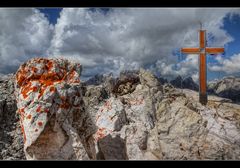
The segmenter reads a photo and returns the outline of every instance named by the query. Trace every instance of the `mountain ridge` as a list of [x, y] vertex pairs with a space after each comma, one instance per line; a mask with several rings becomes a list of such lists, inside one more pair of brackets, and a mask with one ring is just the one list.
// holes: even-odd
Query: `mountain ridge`
[[[162, 84], [157, 77], [149, 71], [142, 69], [138, 72], [125, 72], [115, 79], [110, 75], [105, 77], [101, 82], [90, 84], [86, 82], [82, 82], [80, 87], [82, 91], [85, 110], [91, 115], [98, 129], [94, 136], [98, 139], [95, 147], [97, 150], [97, 160], [107, 160], [111, 159], [124, 160], [134, 160], [138, 159], [145, 160], [184, 160], [182, 159], [195, 160], [201, 159], [220, 160], [239, 159], [240, 149], [237, 145], [240, 141], [239, 133], [240, 129], [240, 105], [231, 102], [231, 100], [219, 97], [213, 95], [209, 95], [209, 102], [207, 106], [202, 106], [198, 101], [198, 92], [187, 89], [176, 88], [172, 85], [168, 83]], [[1, 94], [0, 109], [1, 142], [0, 146], [1, 150], [1, 159], [15, 160], [18, 159], [26, 159], [23, 150], [23, 139], [19, 125], [19, 116], [15, 113], [16, 109], [16, 102], [13, 93], [15, 76], [10, 76], [0, 81], [0, 90]], [[113, 119], [107, 126], [105, 123], [108, 117], [113, 117]], [[102, 132], [103, 128], [107, 130]]]

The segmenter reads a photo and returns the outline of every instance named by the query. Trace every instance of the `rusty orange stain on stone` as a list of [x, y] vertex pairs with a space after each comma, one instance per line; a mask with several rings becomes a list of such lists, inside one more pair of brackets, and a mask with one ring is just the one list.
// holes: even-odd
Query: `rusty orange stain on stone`
[[38, 69], [36, 67], [32, 67], [32, 71], [35, 73], [36, 73]]
[[64, 103], [60, 105], [60, 108], [67, 109], [70, 107], [69, 103], [65, 101], [66, 102], [62, 102]]
[[64, 96], [60, 96], [60, 99], [63, 101], [65, 101], [66, 97]]
[[40, 126], [40, 127], [44, 124], [41, 122], [42, 121], [38, 122], [38, 126]]
[[112, 108], [111, 103], [107, 101], [106, 101], [104, 105], [108, 110], [111, 110]]
[[21, 124], [20, 124], [23, 135], [24, 139], [23, 138], [25, 144], [26, 141], [26, 136], [23, 125]]
[[[16, 80], [17, 84], [20, 88], [20, 93], [23, 97], [24, 99], [28, 98], [29, 93], [34, 92], [39, 92], [38, 99], [42, 97], [44, 94], [45, 90], [49, 88], [50, 86], [50, 92], [54, 92], [57, 90], [54, 86], [55, 83], [59, 83], [66, 80], [70, 83], [80, 83], [80, 79], [75, 79], [76, 73], [74, 69], [76, 68], [74, 67], [73, 66], [69, 72], [67, 64], [62, 65], [58, 65], [58, 62], [56, 61], [43, 58], [35, 58], [30, 61], [30, 66], [28, 66], [28, 63], [24, 63], [19, 69], [16, 74]], [[71, 104], [65, 97], [61, 97], [62, 103], [60, 106], [60, 108], [68, 109], [69, 108]], [[20, 123], [22, 123], [25, 119], [24, 108], [22, 108], [17, 111], [20, 115]], [[36, 112], [43, 112], [48, 113], [50, 110], [47, 108], [43, 108], [39, 105], [36, 110]], [[24, 137], [24, 144], [26, 140], [26, 136], [25, 134], [23, 125], [21, 124], [22, 130]], [[40, 64], [39, 68], [32, 66], [31, 67], [31, 62], [34, 62], [34, 64]], [[55, 66], [59, 70], [57, 73], [52, 71]], [[36, 81], [39, 85], [32, 86], [32, 82]], [[43, 124], [43, 122], [37, 122], [37, 125], [41, 127]], [[26, 119], [30, 119], [32, 118], [31, 114], [27, 115]], [[101, 130], [100, 131], [100, 137], [103, 136]], [[79, 97], [81, 97], [79, 93], [75, 94]], [[35, 128], [35, 132], [39, 131]]]
[[32, 89], [33, 92], [37, 92], [38, 89], [35, 85]]
[[74, 83], [80, 83], [80, 80], [76, 80], [74, 81], [72, 82]]
[[30, 90], [31, 92], [31, 82], [30, 82], [24, 87], [23, 88], [21, 93], [23, 96], [25, 100], [28, 96], [27, 94], [28, 94]]
[[20, 113], [24, 113], [24, 108], [22, 108], [20, 109], [19, 110]]
[[49, 112], [49, 109], [45, 109], [44, 112], [47, 113]]
[[99, 128], [96, 134], [96, 136], [95, 140], [99, 141], [98, 140], [103, 138], [107, 135], [104, 134], [104, 130], [106, 130], [106, 128]]
[[32, 116], [30, 114], [25, 118], [30, 119], [31, 119]]
[[51, 70], [53, 66], [53, 62], [51, 61], [50, 60], [47, 64], [48, 70]]
[[41, 112], [41, 106], [38, 106], [37, 110], [35, 111], [37, 112]]
[[138, 98], [134, 100], [131, 100], [130, 103], [132, 105], [138, 105], [143, 104], [143, 98], [139, 99]]
[[[23, 66], [22, 67], [17, 73], [16, 77], [17, 79], [17, 83], [21, 88], [22, 86], [22, 91], [21, 93], [23, 96], [25, 100], [28, 96], [27, 94], [31, 91], [37, 91], [37, 88], [35, 87], [31, 88], [31, 81], [29, 80], [41, 82], [39, 83], [41, 84], [40, 89], [40, 93], [38, 97], [39, 99], [43, 94], [44, 92], [47, 87], [54, 84], [54, 82], [57, 82], [62, 81], [57, 73], [49, 71], [52, 69], [54, 63], [53, 61], [40, 58], [41, 59], [36, 59], [36, 62], [41, 63], [47, 63], [46, 67], [45, 68], [46, 72], [40, 75], [34, 74], [29, 77], [26, 76], [26, 75], [29, 70]], [[35, 67], [31, 67], [31, 70], [35, 73], [37, 72], [37, 68]], [[64, 71], [65, 73], [66, 73], [66, 71]]]
[[73, 71], [73, 68], [70, 72], [69, 80], [70, 78], [71, 80], [74, 76], [75, 75], [75, 71]]
[[50, 92], [55, 92], [55, 87], [53, 86], [51, 87], [50, 88]]

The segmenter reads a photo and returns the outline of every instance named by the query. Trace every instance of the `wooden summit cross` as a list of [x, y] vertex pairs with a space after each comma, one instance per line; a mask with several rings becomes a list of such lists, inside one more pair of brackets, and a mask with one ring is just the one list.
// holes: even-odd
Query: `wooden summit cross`
[[206, 30], [199, 29], [199, 43], [200, 47], [198, 48], [181, 48], [181, 52], [187, 54], [198, 54], [199, 56], [199, 102], [204, 105], [206, 105], [208, 100], [207, 97], [207, 85], [206, 78], [207, 74], [206, 59], [206, 54], [215, 54], [222, 53], [224, 52], [224, 48], [210, 47], [206, 47]]

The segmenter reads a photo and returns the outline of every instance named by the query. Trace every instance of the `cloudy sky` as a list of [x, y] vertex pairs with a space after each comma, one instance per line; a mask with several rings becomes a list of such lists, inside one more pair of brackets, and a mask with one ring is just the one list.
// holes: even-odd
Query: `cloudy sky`
[[0, 73], [5, 74], [15, 72], [20, 64], [33, 57], [57, 57], [66, 58], [80, 62], [83, 66], [83, 77], [87, 78], [98, 73], [105, 73], [112, 72], [117, 75], [121, 70], [130, 69], [136, 69], [143, 67], [151, 70], [155, 73], [167, 77], [175, 77], [179, 75], [186, 77], [191, 76], [196, 82], [198, 79], [198, 55], [184, 55], [179, 53], [180, 47], [194, 47], [198, 46], [198, 31], [200, 27], [199, 22], [202, 22], [203, 28], [207, 30], [207, 46], [225, 47], [225, 53], [220, 55], [208, 55], [208, 81], [228, 75], [240, 76], [240, 9], [230, 8], [110, 8], [106, 9], [92, 8], [39, 8], [41, 9], [27, 8], [17, 9], [11, 8], [7, 9], [0, 8]]

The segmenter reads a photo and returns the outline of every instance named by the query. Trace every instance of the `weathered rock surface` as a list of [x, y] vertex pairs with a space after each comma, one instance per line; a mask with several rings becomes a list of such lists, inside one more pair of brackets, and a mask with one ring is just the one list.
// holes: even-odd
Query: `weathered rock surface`
[[189, 89], [197, 91], [199, 90], [199, 86], [195, 83], [191, 77], [188, 77], [183, 79], [181, 78], [183, 77], [179, 76], [177, 77], [171, 81], [170, 80], [170, 85], [171, 83], [174, 87], [178, 88]]
[[52, 59], [34, 58], [20, 66], [20, 67], [16, 74], [15, 95], [16, 93], [18, 111], [24, 139], [24, 149], [27, 159], [95, 159], [95, 154], [92, 134], [96, 131], [94, 124], [86, 111], [84, 110], [85, 106], [82, 100], [82, 92], [80, 86], [80, 81], [81, 65], [69, 62], [69, 61], [61, 59]]
[[[207, 106], [202, 106], [198, 101], [198, 92], [186, 89], [175, 89], [172, 85], [168, 84], [162, 86], [156, 78], [149, 72], [142, 70], [138, 73], [139, 83], [136, 85], [135, 90], [114, 95], [103, 99], [98, 88], [95, 90], [91, 85], [91, 92], [98, 96], [93, 96], [85, 95], [85, 100], [90, 102], [88, 107], [92, 107], [90, 100], [99, 100], [93, 103], [94, 108], [87, 108], [95, 119], [98, 130], [95, 136], [96, 148], [98, 155], [98, 159], [119, 159], [123, 160], [128, 159], [134, 160], [141, 159], [151, 159], [156, 160], [160, 159], [169, 160], [173, 160], [192, 159], [190, 160], [203, 159], [219, 160], [226, 159], [240, 159], [240, 145], [239, 147], [240, 133], [239, 125], [240, 119], [240, 105], [230, 103], [225, 99], [213, 96], [209, 96], [209, 102]], [[104, 86], [98, 86], [102, 89], [105, 90]]]
[[217, 95], [218, 96], [230, 99], [237, 102], [240, 102], [240, 78], [229, 76], [231, 77], [226, 77], [220, 80], [215, 81], [208, 84], [208, 88], [209, 92]]
[[[139, 71], [126, 71], [120, 74], [119, 78], [115, 78], [111, 75], [104, 76], [104, 80], [98, 80], [98, 82], [86, 83], [72, 82], [66, 80], [52, 84], [57, 89], [52, 92], [47, 91], [52, 85], [48, 86], [40, 99], [37, 99], [39, 94], [32, 91], [26, 93], [27, 97], [25, 100], [20, 94], [18, 104], [24, 104], [28, 99], [31, 105], [25, 106], [25, 113], [30, 112], [31, 115], [38, 115], [33, 122], [25, 125], [29, 130], [36, 128], [43, 131], [37, 136], [28, 132], [29, 138], [26, 133], [26, 142], [28, 138], [33, 142], [26, 150], [27, 158], [34, 159], [93, 159], [96, 151], [96, 158], [100, 160], [191, 160], [236, 160], [240, 159], [240, 105], [233, 103], [228, 99], [210, 95], [208, 104], [205, 107], [198, 102], [198, 92], [187, 89], [177, 89], [172, 85], [167, 83], [163, 85], [153, 74], [142, 69]], [[61, 110], [57, 106], [63, 102], [57, 96], [64, 94], [69, 98], [69, 108], [73, 106], [73, 102], [79, 102], [81, 114], [73, 110]], [[11, 152], [16, 152], [8, 149], [11, 147], [5, 147], [4, 150], [11, 153], [9, 156], [2, 152], [3, 159], [25, 159], [22, 157], [15, 157]], [[44, 112], [36, 113], [37, 109], [41, 103], [41, 107], [49, 107], [49, 112]], [[41, 118], [46, 124], [42, 130], [37, 123]], [[25, 86], [16, 89], [17, 92], [21, 93], [21, 89]], [[65, 83], [63, 88], [59, 87], [60, 83]], [[9, 143], [15, 146], [16, 141]], [[30, 81], [37, 78], [29, 77]], [[25, 118], [26, 121], [20, 121], [23, 123], [29, 121]], [[73, 96], [77, 93], [81, 96]], [[10, 96], [10, 100], [15, 100]], [[50, 101], [51, 106], [47, 106]], [[40, 117], [41, 114], [46, 117]], [[92, 138], [88, 139], [87, 135]], [[7, 132], [1, 135], [6, 135]], [[36, 137], [35, 141], [32, 140]]]
[[[240, 146], [239, 145], [240, 135], [239, 124], [240, 106], [235, 104], [228, 103], [221, 98], [209, 96], [209, 102], [207, 106], [202, 106], [198, 101], [198, 93], [193, 91], [184, 89], [183, 93], [179, 90], [177, 90], [170, 92], [168, 98], [162, 101], [159, 105], [160, 108], [157, 111], [159, 137], [164, 157], [164, 159], [209, 159], [213, 160], [232, 159], [239, 159]], [[176, 94], [183, 94], [177, 96]]]
[[1, 76], [0, 79], [0, 159], [9, 160], [20, 160], [25, 159], [25, 156], [23, 150], [23, 139], [21, 131], [19, 121], [18, 123], [19, 118], [16, 112], [17, 109], [15, 97], [13, 93], [14, 91], [14, 82], [15, 78], [13, 74], [9, 74], [11, 75]]

